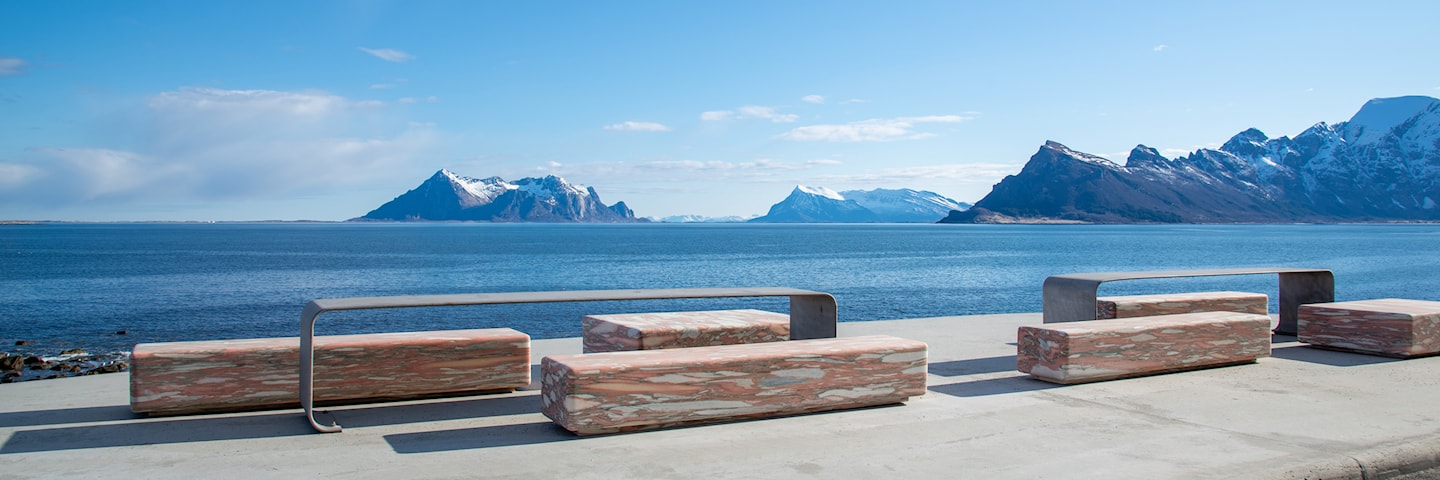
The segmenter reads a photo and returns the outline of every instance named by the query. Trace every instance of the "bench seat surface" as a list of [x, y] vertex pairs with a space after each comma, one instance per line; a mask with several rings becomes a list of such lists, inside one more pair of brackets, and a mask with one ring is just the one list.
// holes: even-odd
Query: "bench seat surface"
[[1391, 298], [1383, 299], [1301, 305], [1297, 327], [1299, 341], [1321, 347], [1403, 358], [1440, 354], [1440, 302]]
[[1096, 319], [1104, 319], [1191, 313], [1206, 311], [1225, 311], [1264, 314], [1268, 313], [1268, 295], [1257, 293], [1226, 291], [1215, 292], [1196, 292], [1098, 297], [1096, 304]]
[[789, 340], [790, 322], [788, 315], [760, 310], [759, 309], [595, 315], [586, 316], [582, 323], [583, 348], [585, 353], [707, 346], [785, 341]]
[[1114, 319], [1020, 327], [1018, 332], [1017, 369], [1039, 379], [1061, 384], [1083, 383], [1253, 362], [1260, 357], [1269, 356], [1271, 344], [1270, 319], [1267, 315], [1232, 312], [1203, 312], [1184, 314]]
[[758, 418], [896, 403], [925, 393], [927, 346], [922, 342], [887, 336], [865, 336], [752, 344], [618, 352], [546, 357], [542, 362], [542, 413], [564, 428], [581, 435], [608, 433], [647, 428], [661, 428], [724, 420]]
[[[316, 337], [315, 396], [317, 402], [332, 404], [508, 390], [530, 384], [530, 337], [509, 328], [485, 329], [328, 336]], [[299, 337], [137, 344], [133, 351], [130, 374], [132, 411], [154, 415], [169, 415], [225, 411], [254, 410], [298, 406]]]

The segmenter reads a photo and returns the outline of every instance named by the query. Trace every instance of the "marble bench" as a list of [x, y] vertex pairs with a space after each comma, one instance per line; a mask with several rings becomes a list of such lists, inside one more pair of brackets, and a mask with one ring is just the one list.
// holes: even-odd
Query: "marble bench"
[[897, 403], [926, 392], [927, 346], [922, 342], [887, 336], [853, 337], [654, 350], [627, 351], [544, 357], [541, 367], [541, 412], [560, 426], [580, 436], [682, 426], [723, 421], [764, 418]]
[[1198, 292], [1140, 295], [1098, 297], [1096, 301], [1096, 319], [1106, 319], [1189, 313], [1208, 311], [1225, 311], [1262, 314], [1268, 314], [1268, 296], [1264, 294], [1228, 291]]
[[1311, 346], [1402, 358], [1440, 354], [1440, 302], [1389, 298], [1385, 299], [1309, 304], [1299, 307], [1298, 340]]
[[[315, 369], [319, 376], [314, 388], [315, 400], [328, 404], [343, 404], [452, 395], [513, 391], [530, 383], [530, 336], [508, 328], [486, 329], [329, 336], [315, 337]], [[290, 337], [254, 339], [137, 344], [133, 349], [130, 368], [131, 410], [153, 416], [286, 408], [299, 406], [300, 339]]]
[[1270, 319], [1268, 315], [1233, 312], [1201, 312], [1183, 314], [1100, 320], [1041, 326], [1021, 326], [1018, 331], [1017, 370], [1040, 380], [1063, 384], [1085, 383], [1255, 362], [1257, 358], [1269, 356], [1271, 345]]
[[766, 342], [789, 341], [789, 315], [752, 309], [733, 310], [592, 315], [584, 317], [582, 324], [583, 353], [693, 347]]

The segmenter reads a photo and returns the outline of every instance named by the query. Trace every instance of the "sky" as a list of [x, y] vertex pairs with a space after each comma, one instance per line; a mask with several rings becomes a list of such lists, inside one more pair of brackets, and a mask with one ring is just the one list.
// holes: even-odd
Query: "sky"
[[641, 217], [761, 215], [799, 184], [844, 191], [911, 187], [974, 203], [1006, 175], [1015, 174], [1047, 139], [1121, 162], [1138, 143], [1157, 148], [1168, 158], [1211, 147], [1252, 126], [1273, 137], [1296, 135], [1317, 122], [1342, 123], [1371, 98], [1440, 94], [1440, 36], [1434, 33], [1440, 2], [1216, 1], [1195, 2], [739, 1], [512, 2], [490, 1], [76, 2], [0, 1], [0, 220], [154, 221], [339, 220], [357, 217], [410, 190], [441, 168], [472, 177], [522, 178], [555, 175], [596, 189], [605, 203], [624, 201]]

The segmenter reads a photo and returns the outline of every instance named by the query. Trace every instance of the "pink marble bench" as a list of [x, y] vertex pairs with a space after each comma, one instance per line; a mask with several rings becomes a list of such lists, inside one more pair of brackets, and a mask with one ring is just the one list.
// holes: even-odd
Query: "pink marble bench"
[[[530, 384], [530, 337], [509, 328], [490, 329], [414, 332], [316, 337], [316, 399], [329, 405], [507, 391]], [[298, 337], [139, 344], [133, 348], [130, 371], [132, 412], [154, 415], [176, 415], [228, 411], [276, 409], [300, 406], [298, 391], [300, 343]]]
[[755, 419], [896, 403], [926, 393], [927, 346], [922, 342], [887, 336], [865, 336], [657, 350], [628, 351], [547, 357], [542, 360], [542, 412], [560, 426], [581, 436], [732, 420]]
[[1268, 314], [1268, 296], [1264, 294], [1243, 292], [1220, 291], [1216, 292], [1200, 292], [1100, 297], [1096, 300], [1096, 319], [1106, 319], [1190, 313], [1209, 311], [1223, 311], [1262, 314]]
[[1298, 340], [1312, 346], [1402, 358], [1440, 354], [1440, 302], [1391, 298], [1385, 299], [1309, 304], [1300, 306], [1298, 324]]
[[789, 315], [757, 310], [733, 310], [597, 315], [586, 316], [582, 323], [583, 352], [588, 353], [635, 350], [642, 350], [789, 341]]
[[1268, 315], [1232, 312], [1201, 312], [1183, 314], [1088, 321], [1044, 326], [1021, 326], [1018, 332], [1017, 369], [1038, 379], [1059, 384], [1085, 383], [1255, 362], [1257, 358], [1270, 356], [1270, 319]]

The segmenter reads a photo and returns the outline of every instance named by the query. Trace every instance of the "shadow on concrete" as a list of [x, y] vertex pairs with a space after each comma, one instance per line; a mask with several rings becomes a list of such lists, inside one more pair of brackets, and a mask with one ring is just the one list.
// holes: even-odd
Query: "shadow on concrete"
[[[188, 417], [141, 418], [129, 412], [128, 407], [117, 406], [88, 409], [56, 410], [10, 413], [3, 417], [12, 426], [54, 425], [80, 422], [74, 414], [89, 421], [130, 420], [125, 423], [87, 426], [62, 427], [14, 432], [0, 449], [0, 455], [9, 454], [157, 444], [166, 444], [281, 437], [318, 434], [307, 424], [299, 408], [264, 413], [222, 414]], [[535, 395], [473, 398], [428, 403], [349, 407], [317, 410], [317, 417], [323, 422], [334, 418], [344, 427], [368, 427], [535, 413], [539, 411], [539, 397]]]
[[429, 453], [541, 444], [568, 441], [581, 441], [619, 436], [642, 435], [654, 431], [669, 431], [704, 428], [743, 423], [782, 421], [788, 418], [813, 416], [834, 415], [841, 419], [848, 412], [897, 408], [903, 408], [905, 403], [897, 403], [748, 419], [726, 418], [708, 419], [679, 424], [671, 424], [662, 428], [644, 427], [631, 431], [580, 437], [549, 421], [438, 431], [385, 435], [385, 439], [396, 453], [403, 454]]
[[482, 427], [429, 432], [421, 432], [387, 435], [383, 437], [397, 454], [413, 454], [538, 444], [577, 440], [581, 438], [548, 421], [531, 423]]
[[[474, 398], [457, 401], [381, 406], [362, 406], [316, 410], [324, 413], [344, 427], [366, 427], [466, 419], [471, 418], [539, 413], [540, 409], [540, 395], [535, 395]], [[303, 419], [299, 422], [305, 424]]]
[[131, 412], [128, 406], [102, 406], [95, 407], [43, 410], [0, 413], [0, 428], [45, 425], [56, 425], [110, 421], [129, 420], [145, 417]]
[[958, 397], [973, 397], [1026, 392], [1056, 388], [1064, 386], [1033, 379], [1027, 375], [1015, 376], [931, 386], [927, 387], [930, 391]]
[[1342, 351], [1324, 349], [1296, 343], [1298, 344], [1281, 348], [1272, 348], [1272, 357], [1277, 358], [1340, 367], [1348, 367], [1381, 364], [1403, 361], [1402, 359], [1362, 354]]
[[948, 377], [952, 377], [975, 374], [994, 373], [1009, 371], [1015, 371], [1017, 367], [1015, 355], [972, 359], [933, 363], [929, 364], [927, 371], [931, 374]]
[[515, 389], [518, 391], [540, 391], [542, 387], [541, 382], [541, 367], [539, 364], [531, 365], [531, 375], [530, 373], [531, 382], [525, 386]]
[[127, 423], [15, 431], [0, 449], [0, 455], [52, 451], [76, 450], [137, 445], [166, 444], [308, 435], [316, 434], [297, 412], [256, 415], [192, 418], [178, 420], [138, 421]]

